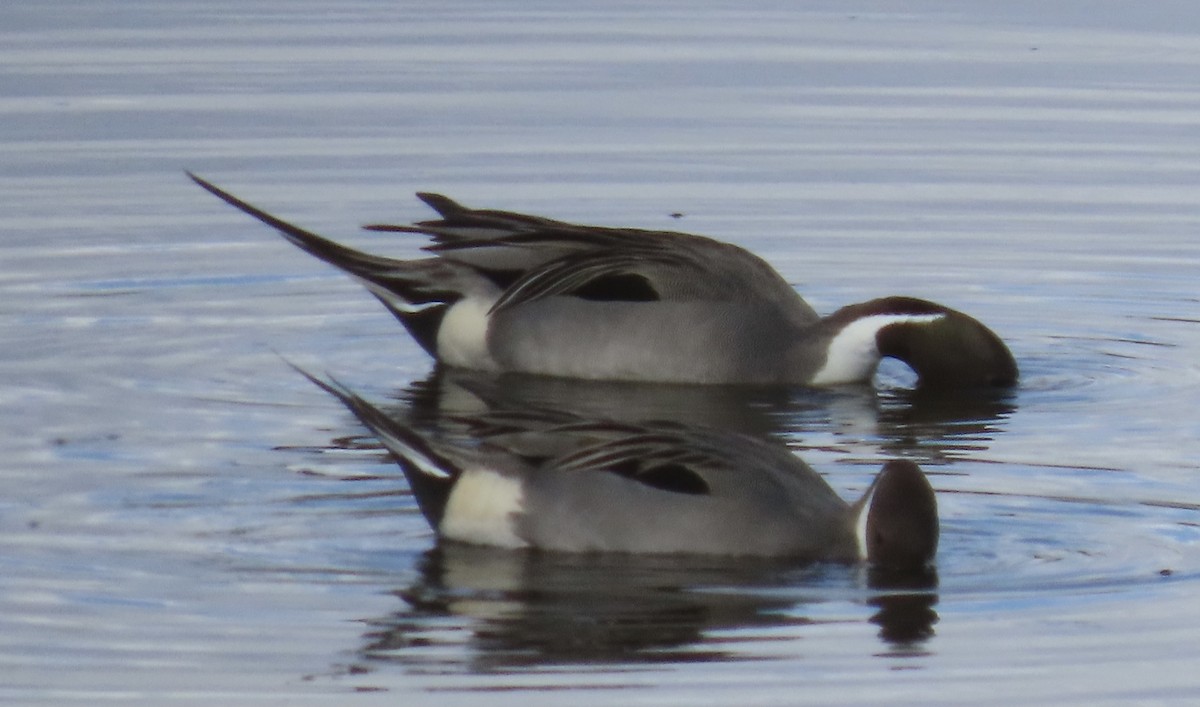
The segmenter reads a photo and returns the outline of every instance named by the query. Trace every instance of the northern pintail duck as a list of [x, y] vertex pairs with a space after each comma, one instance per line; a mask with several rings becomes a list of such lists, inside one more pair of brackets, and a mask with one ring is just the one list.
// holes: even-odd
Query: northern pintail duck
[[577, 552], [777, 557], [835, 561], [866, 561], [879, 568], [906, 570], [929, 566], [937, 550], [939, 527], [934, 491], [916, 463], [889, 460], [858, 502], [846, 504], [814, 470], [780, 444], [742, 435], [669, 423], [623, 423], [587, 420], [566, 413], [543, 410], [497, 411], [457, 419], [470, 433], [456, 436], [420, 433], [390, 417], [334, 379], [322, 380], [301, 371], [319, 386], [336, 397], [377, 436], [400, 464], [423, 514], [442, 539], [503, 548]]
[[923, 388], [1008, 387], [1016, 382], [1019, 370], [1009, 350], [997, 335], [972, 317], [936, 303], [908, 297], [886, 297], [845, 307], [822, 318], [765, 261], [737, 246], [685, 233], [585, 226], [505, 211], [470, 209], [440, 194], [418, 194], [442, 219], [401, 226], [375, 225], [367, 229], [420, 233], [433, 237], [432, 259], [398, 260], [356, 251], [284, 221], [189, 173], [194, 181], [220, 199], [280, 231], [292, 244], [354, 276], [392, 312], [427, 352], [447, 365], [496, 372], [512, 371], [574, 378], [712, 384], [723, 383], [832, 385], [870, 380], [882, 356], [901, 359], [915, 371]]

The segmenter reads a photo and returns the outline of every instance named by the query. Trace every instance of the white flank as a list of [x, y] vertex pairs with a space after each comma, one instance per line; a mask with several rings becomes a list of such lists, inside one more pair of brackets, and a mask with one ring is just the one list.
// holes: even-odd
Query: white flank
[[880, 314], [868, 316], [854, 321], [842, 329], [830, 342], [825, 363], [810, 382], [815, 385], [831, 385], [864, 381], [874, 373], [880, 359], [876, 338], [879, 331], [889, 325], [901, 323], [930, 323], [942, 318], [942, 313], [928, 314]]
[[447, 364], [475, 369], [493, 369], [495, 365], [487, 351], [488, 312], [493, 300], [483, 300], [471, 297], [467, 297], [454, 304], [447, 310], [438, 332], [437, 345], [439, 359]]
[[522, 490], [517, 480], [492, 471], [475, 469], [464, 472], [457, 481], [447, 501], [439, 530], [444, 537], [465, 542], [510, 548], [525, 548], [529, 544], [515, 533], [515, 518], [523, 509], [524, 499]]

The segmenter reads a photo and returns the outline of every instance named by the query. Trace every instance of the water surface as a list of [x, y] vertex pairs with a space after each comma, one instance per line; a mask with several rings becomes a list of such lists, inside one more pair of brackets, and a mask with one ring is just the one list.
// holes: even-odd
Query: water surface
[[[22, 704], [534, 703], [621, 704], [959, 704], [1189, 702], [1200, 692], [1195, 645], [1200, 547], [1197, 423], [1200, 243], [1200, 26], [1190, 5], [1168, 2], [1137, 10], [1116, 3], [877, 3], [599, 4], [174, 2], [12, 4], [0, 14], [0, 500], [0, 699]], [[781, 436], [847, 498], [857, 497], [884, 459], [905, 455], [923, 464], [938, 491], [944, 529], [936, 576], [902, 587], [853, 567], [579, 561], [438, 550], [397, 471], [349, 415], [281, 362], [279, 352], [403, 411], [434, 386], [429, 361], [368, 294], [190, 184], [186, 167], [302, 225], [372, 250], [415, 256], [420, 240], [356, 232], [358, 223], [426, 217], [412, 191], [441, 190], [469, 203], [604, 224], [689, 230], [736, 242], [766, 257], [821, 312], [889, 293], [937, 300], [982, 319], [1011, 343], [1024, 375], [1013, 395], [977, 404], [922, 400], [906, 391], [906, 371], [886, 368], [876, 391], [859, 389], [699, 400], [692, 394], [520, 384], [515, 392], [531, 405], [582, 399], [599, 412], [623, 404]]]

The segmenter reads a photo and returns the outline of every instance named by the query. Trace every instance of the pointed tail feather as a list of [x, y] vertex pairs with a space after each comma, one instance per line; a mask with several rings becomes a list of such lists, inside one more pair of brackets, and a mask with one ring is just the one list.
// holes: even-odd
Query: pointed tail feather
[[418, 192], [416, 196], [443, 217], [448, 218], [453, 216], [471, 211], [469, 208], [462, 205], [450, 198], [440, 194], [429, 192]]
[[429, 353], [436, 356], [436, 335], [446, 308], [462, 296], [462, 288], [470, 284], [463, 281], [469, 274], [433, 259], [406, 261], [369, 254], [347, 247], [285, 221], [246, 202], [191, 172], [185, 172], [196, 184], [223, 201], [280, 232], [287, 240], [309, 254], [355, 277], [402, 323], [418, 343]]
[[439, 214], [440, 219], [424, 221], [409, 225], [385, 224], [380, 223], [363, 225], [367, 231], [421, 233], [432, 237], [437, 245], [427, 249], [438, 253], [443, 249], [477, 248], [489, 241], [504, 240], [518, 235], [544, 231], [568, 230], [575, 233], [581, 229], [572, 224], [543, 217], [501, 210], [469, 208], [450, 198], [440, 194], [427, 192], [418, 192], [416, 196]]
[[395, 458], [403, 470], [423, 514], [432, 527], [436, 528], [440, 522], [449, 493], [462, 470], [455, 462], [439, 452], [421, 435], [393, 419], [332, 377], [322, 380], [289, 361], [290, 366], [317, 386], [336, 398], [367, 427], [371, 430]]
[[397, 265], [405, 261], [371, 255], [349, 248], [292, 224], [256, 207], [225, 191], [191, 172], [185, 172], [196, 184], [223, 201], [280, 232], [287, 240], [311, 255], [340, 269], [364, 279], [373, 280], [383, 274], [395, 270]]

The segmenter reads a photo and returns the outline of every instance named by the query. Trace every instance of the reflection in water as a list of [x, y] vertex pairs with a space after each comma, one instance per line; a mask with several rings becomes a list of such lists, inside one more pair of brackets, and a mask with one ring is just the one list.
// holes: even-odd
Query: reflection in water
[[[395, 591], [407, 607], [373, 621], [358, 655], [365, 664], [389, 662], [420, 670], [492, 672], [555, 664], [602, 664], [731, 660], [753, 657], [755, 641], [778, 641], [781, 628], [801, 637], [806, 627], [831, 620], [816, 607], [831, 601], [871, 608], [860, 620], [875, 624], [888, 657], [926, 654], [935, 631], [938, 578], [935, 570], [903, 574], [847, 565], [792, 563], [748, 558], [579, 555], [509, 551], [443, 542], [423, 556], [417, 581]], [[876, 453], [938, 461], [988, 445], [1016, 406], [1010, 397], [935, 395], [912, 390], [853, 387], [824, 390], [756, 387], [656, 385], [576, 381], [516, 375], [497, 376], [439, 369], [402, 391], [389, 413], [418, 429], [443, 435], [470, 435], [455, 417], [493, 410], [557, 409], [592, 418], [678, 421], [763, 436], [804, 437], [829, 434], [867, 440]], [[851, 440], [845, 446], [852, 451], [863, 446]]]
[[879, 637], [893, 647], [894, 652], [917, 653], [923, 652], [923, 642], [934, 635], [933, 626], [939, 617], [933, 607], [937, 602], [937, 595], [932, 591], [939, 585], [936, 569], [928, 567], [925, 571], [901, 573], [874, 567], [867, 571], [867, 585], [881, 592], [867, 601], [880, 609], [869, 619], [880, 627]]
[[[797, 565], [753, 559], [582, 555], [507, 551], [444, 542], [423, 557], [417, 582], [395, 592], [409, 607], [371, 622], [358, 656], [365, 662], [390, 662], [414, 668], [487, 672], [560, 664], [595, 664], [720, 661], [753, 658], [755, 641], [778, 641], [780, 628], [792, 628], [799, 638], [806, 627], [829, 619], [808, 618], [806, 608], [865, 591], [865, 603], [880, 608], [871, 618], [891, 655], [921, 653], [934, 632], [937, 577], [932, 573], [903, 577], [866, 574], [864, 588], [855, 567], [824, 564]], [[447, 664], [446, 655], [463, 656], [464, 664]], [[736, 632], [737, 653], [728, 647], [730, 632]]]
[[987, 448], [990, 442], [1002, 431], [1004, 423], [1017, 408], [1014, 393], [1010, 391], [936, 391], [897, 389], [880, 394], [877, 421], [880, 451], [886, 456], [914, 456], [927, 463], [946, 462]]
[[868, 386], [849, 386], [827, 389], [767, 386], [701, 386], [585, 381], [513, 374], [495, 376], [476, 372], [435, 368], [427, 378], [412, 384], [396, 396], [406, 404], [391, 410], [408, 424], [425, 431], [444, 430], [447, 415], [481, 412], [487, 408], [514, 409], [541, 408], [571, 412], [582, 417], [632, 421], [667, 420], [760, 436], [776, 436], [807, 444], [809, 439], [831, 435], [854, 448], [860, 440], [887, 457], [908, 457], [924, 463], [941, 463], [987, 447], [1017, 406], [1012, 392], [975, 391], [957, 394], [905, 389], [889, 389], [879, 392]]

